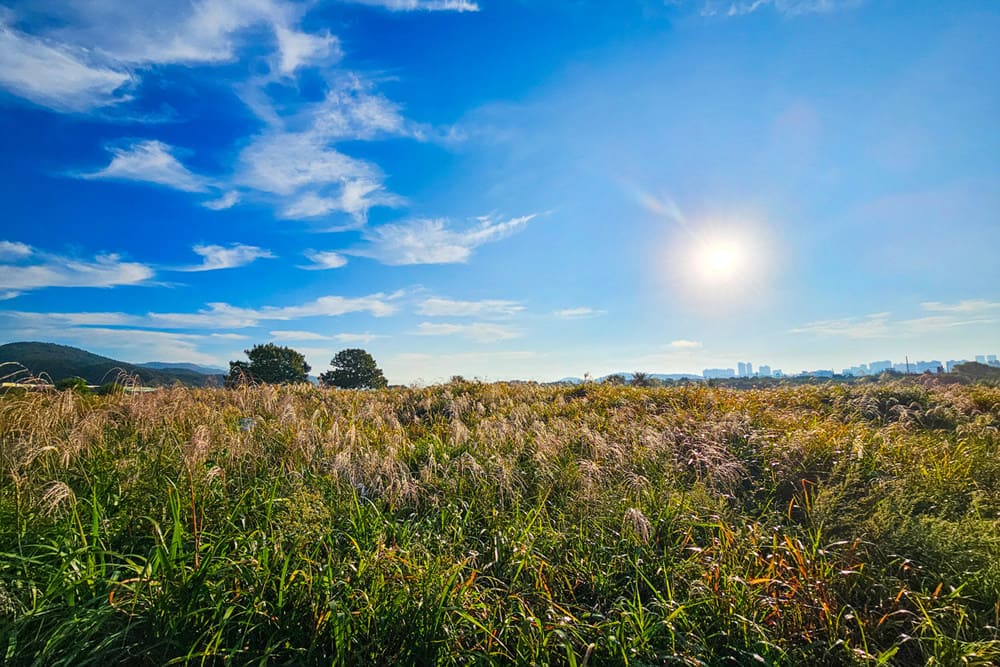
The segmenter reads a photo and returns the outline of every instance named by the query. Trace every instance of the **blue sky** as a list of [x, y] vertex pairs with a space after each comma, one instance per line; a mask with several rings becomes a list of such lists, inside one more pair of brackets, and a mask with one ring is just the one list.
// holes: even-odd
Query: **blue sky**
[[127, 361], [187, 361], [224, 366], [253, 344], [274, 341], [301, 350], [319, 373], [338, 349], [362, 346], [373, 353], [392, 383], [433, 382], [457, 374], [493, 379], [549, 379], [617, 371], [694, 372], [747, 360], [790, 371], [848, 366], [877, 359], [945, 359], [1000, 352], [1000, 9], [993, 1], [799, 0], [432, 0], [124, 2], [33, 0], [0, 4], [0, 189], [0, 341], [41, 340], [70, 344]]

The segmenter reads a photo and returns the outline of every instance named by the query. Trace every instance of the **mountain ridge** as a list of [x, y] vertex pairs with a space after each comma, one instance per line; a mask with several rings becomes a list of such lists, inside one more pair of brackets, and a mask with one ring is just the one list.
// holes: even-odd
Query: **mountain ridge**
[[[76, 347], [35, 341], [22, 341], [0, 345], [0, 363], [12, 363], [19, 364], [35, 377], [46, 376], [55, 382], [68, 377], [82, 377], [90, 384], [98, 385], [114, 381], [120, 372], [138, 376], [143, 385], [158, 386], [168, 386], [178, 382], [193, 386], [208, 386], [220, 383], [220, 375], [200, 373], [186, 368], [181, 364], [172, 366], [167, 369], [155, 369], [102, 356]], [[15, 372], [9, 370], [1, 375], [7, 375]]]

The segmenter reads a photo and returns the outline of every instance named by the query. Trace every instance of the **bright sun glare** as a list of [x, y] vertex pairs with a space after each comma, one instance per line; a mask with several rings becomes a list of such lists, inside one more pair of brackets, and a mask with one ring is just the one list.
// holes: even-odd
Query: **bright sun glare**
[[705, 284], [725, 284], [740, 278], [744, 272], [745, 266], [745, 254], [736, 241], [731, 239], [708, 239], [699, 245], [695, 259], [695, 265], [700, 278]]

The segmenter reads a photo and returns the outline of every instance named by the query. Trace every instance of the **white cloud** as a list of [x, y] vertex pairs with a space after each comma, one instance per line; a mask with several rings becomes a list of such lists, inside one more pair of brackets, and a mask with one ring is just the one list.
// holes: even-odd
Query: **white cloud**
[[524, 310], [524, 306], [515, 301], [499, 300], [463, 301], [432, 297], [426, 299], [419, 304], [417, 311], [420, 315], [433, 316], [464, 317], [510, 317]]
[[467, 324], [451, 323], [441, 323], [421, 322], [416, 329], [415, 334], [425, 336], [461, 336], [482, 343], [496, 342], [513, 338], [520, 336], [520, 332], [506, 326], [496, 324], [479, 322]]
[[904, 335], [917, 335], [948, 330], [953, 328], [973, 325], [992, 324], [1000, 321], [1000, 303], [979, 299], [962, 301], [952, 304], [937, 302], [925, 302], [921, 304], [923, 309], [934, 314], [922, 317], [899, 320], [892, 319], [889, 312], [874, 313], [863, 317], [844, 318], [812, 322], [790, 331], [793, 333], [808, 333], [832, 336], [842, 336], [855, 339], [872, 338], [881, 338]]
[[264, 321], [285, 321], [308, 317], [331, 317], [357, 312], [366, 312], [378, 318], [393, 314], [398, 309], [391, 301], [397, 296], [379, 293], [363, 297], [324, 296], [301, 305], [280, 307], [268, 306], [257, 309], [242, 308], [223, 303], [208, 303], [208, 308], [194, 313], [150, 313], [144, 317], [155, 326], [179, 328], [243, 328], [256, 326]]
[[393, 11], [444, 11], [475, 12], [479, 11], [478, 3], [468, 0], [344, 0], [345, 2], [380, 7]]
[[993, 312], [1000, 311], [1000, 302], [993, 302], [982, 299], [974, 299], [972, 300], [964, 300], [954, 304], [947, 304], [939, 302], [925, 302], [921, 303], [922, 308], [928, 311], [935, 312], [970, 314], [988, 313]]
[[309, 265], [305, 265], [298, 267], [308, 270], [326, 270], [344, 267], [348, 262], [347, 258], [337, 252], [327, 251], [315, 251], [309, 250], [303, 254], [313, 263]]
[[842, 336], [855, 339], [868, 338], [881, 338], [890, 336], [890, 322], [888, 313], [877, 313], [863, 318], [853, 317], [815, 321], [791, 330], [792, 333], [808, 333], [832, 336]]
[[156, 331], [141, 329], [122, 329], [87, 327], [86, 328], [68, 329], [54, 334], [62, 340], [72, 340], [82, 347], [91, 348], [95, 346], [113, 348], [119, 359], [126, 361], [144, 361], [152, 359], [169, 362], [187, 362], [216, 365], [221, 361], [219, 357], [199, 351], [198, 344], [218, 337], [214, 335], [192, 334]]
[[202, 257], [204, 262], [200, 265], [184, 268], [178, 270], [195, 272], [234, 268], [244, 266], [258, 259], [276, 257], [270, 251], [254, 246], [235, 243], [228, 247], [216, 245], [197, 245], [193, 247], [193, 251]]
[[282, 0], [207, 0], [167, 3], [156, 0], [132, 0], [128, 2], [108, 2], [104, 0], [77, 0], [72, 3], [42, 1], [46, 13], [63, 24], [50, 31], [50, 36], [66, 43], [94, 46], [119, 61], [136, 65], [173, 64], [190, 65], [227, 63], [234, 61], [243, 45], [259, 35], [250, 33], [248, 29], [262, 26], [274, 32], [279, 53], [289, 49], [288, 61], [314, 53], [320, 46], [299, 44], [296, 39], [278, 34], [282, 30], [292, 32], [303, 10], [302, 5]]
[[279, 70], [284, 74], [291, 74], [301, 66], [332, 59], [339, 57], [340, 53], [338, 40], [327, 32], [321, 35], [312, 35], [294, 30], [278, 24], [275, 28], [275, 34], [279, 47]]
[[343, 212], [348, 214], [361, 224], [367, 219], [367, 211], [374, 206], [394, 206], [404, 201], [399, 196], [386, 192], [382, 184], [363, 179], [345, 181], [335, 196], [322, 196], [314, 192], [307, 192], [287, 206], [281, 213], [281, 217], [292, 219], [305, 219], [325, 216], [332, 212]]
[[351, 313], [367, 312], [375, 317], [390, 316], [399, 309], [393, 302], [403, 294], [398, 292], [393, 294], [378, 293], [361, 297], [325, 296], [303, 304], [291, 306], [265, 306], [257, 309], [236, 307], [225, 303], [210, 303], [201, 310], [186, 313], [152, 312], [141, 314], [117, 312], [80, 312], [46, 313], [22, 311], [0, 311], [0, 316], [23, 326], [58, 328], [65, 327], [142, 327], [154, 329], [242, 329], [255, 327], [269, 321], [289, 321], [312, 317], [334, 317]]
[[33, 253], [33, 249], [26, 244], [18, 242], [0, 241], [0, 261], [7, 261], [24, 259]]
[[799, 16], [803, 15], [828, 13], [856, 7], [862, 4], [865, 0], [741, 0], [737, 1], [729, 0], [711, 0], [704, 4], [700, 14], [707, 16], [724, 15], [730, 17], [747, 15], [766, 8], [771, 8], [777, 12], [786, 16]]
[[271, 337], [278, 341], [335, 341], [343, 343], [368, 343], [379, 337], [369, 333], [360, 334], [356, 333], [342, 333], [327, 335], [308, 331], [290, 330], [269, 331]]
[[0, 19], [0, 86], [21, 97], [39, 105], [66, 112], [84, 112], [128, 99], [125, 92], [133, 82], [133, 77], [125, 68], [99, 64], [92, 61], [92, 54], [85, 49], [71, 47], [21, 33], [3, 24]]
[[31, 3], [32, 14], [43, 19], [38, 35], [27, 35], [0, 23], [0, 85], [27, 99], [60, 111], [87, 111], [125, 99], [123, 91], [138, 79], [137, 71], [160, 64], [213, 65], [236, 61], [244, 44], [261, 43], [260, 27], [270, 31], [274, 38], [274, 69], [287, 77], [302, 66], [328, 64], [340, 57], [339, 41], [329, 33], [311, 34], [300, 31], [296, 26], [311, 4], [278, 0], [201, 0], [189, 2], [78, 0], [71, 3], [47, 0]]
[[305, 121], [317, 138], [328, 140], [368, 140], [383, 136], [415, 136], [419, 131], [401, 115], [399, 105], [374, 91], [374, 86], [357, 75], [347, 74], [333, 81], [323, 100], [304, 109], [295, 120], [300, 123]]
[[99, 254], [89, 261], [36, 250], [22, 243], [2, 242], [0, 246], [0, 289], [8, 292], [10, 298], [24, 291], [50, 287], [107, 287], [141, 284], [154, 276], [154, 270], [144, 264], [122, 261], [118, 254]]
[[523, 229], [536, 215], [528, 215], [500, 222], [490, 217], [479, 218], [477, 225], [462, 229], [451, 228], [449, 222], [443, 219], [417, 219], [365, 229], [362, 234], [368, 245], [355, 249], [343, 251], [348, 254], [372, 258], [384, 264], [393, 265], [463, 263], [470, 258], [473, 250], [478, 246], [505, 238]]
[[597, 317], [605, 315], [606, 311], [594, 309], [589, 307], [577, 307], [554, 311], [553, 315], [558, 318], [563, 319], [585, 319]]
[[233, 190], [227, 192], [217, 199], [210, 200], [202, 203], [202, 206], [211, 210], [223, 210], [228, 209], [236, 205], [241, 200], [241, 196], [239, 192]]
[[669, 343], [669, 347], [674, 349], [687, 350], [699, 349], [703, 346], [701, 342], [683, 339], [678, 339]]
[[397, 105], [373, 91], [373, 85], [356, 75], [346, 74], [333, 80], [323, 100], [305, 105], [293, 116], [283, 115], [256, 89], [244, 90], [244, 100], [269, 127], [255, 137], [241, 153], [235, 179], [241, 185], [277, 197], [281, 217], [292, 219], [318, 218], [335, 213], [346, 213], [358, 224], [365, 223], [369, 209], [375, 206], [397, 206], [404, 200], [384, 188], [382, 171], [373, 163], [352, 157], [337, 149], [336, 144], [343, 141], [370, 140], [386, 136], [423, 137], [421, 129], [408, 122], [401, 114]]
[[173, 154], [173, 148], [159, 141], [153, 140], [143, 140], [121, 147], [114, 147], [109, 150], [114, 157], [108, 166], [96, 172], [81, 174], [81, 177], [91, 179], [107, 179], [130, 180], [154, 183], [189, 192], [206, 192], [209, 188], [208, 180], [189, 171]]
[[375, 165], [348, 156], [327, 146], [329, 142], [310, 133], [290, 133], [278, 131], [258, 136], [240, 155], [241, 169], [237, 176], [238, 183], [268, 193], [283, 195], [291, 195], [301, 188], [343, 183], [354, 180], [369, 181], [380, 179], [381, 173]]

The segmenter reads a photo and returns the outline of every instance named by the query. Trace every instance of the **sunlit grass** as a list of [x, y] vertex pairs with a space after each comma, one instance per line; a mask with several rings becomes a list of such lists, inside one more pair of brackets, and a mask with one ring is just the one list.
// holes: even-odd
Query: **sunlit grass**
[[925, 388], [916, 384], [782, 388], [741, 392], [710, 388], [642, 389], [588, 385], [573, 389], [459, 383], [437, 388], [357, 392], [267, 387], [238, 390], [173, 389], [157, 393], [98, 397], [62, 393], [0, 397], [0, 663], [15, 665], [158, 664], [662, 664], [989, 664], [1000, 660], [1000, 390], [984, 387]]

